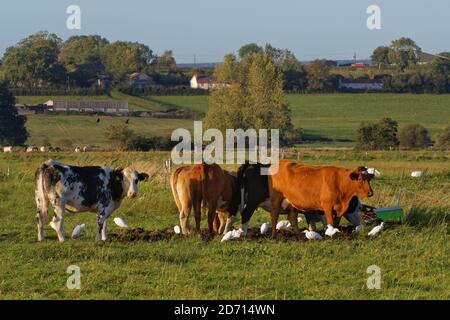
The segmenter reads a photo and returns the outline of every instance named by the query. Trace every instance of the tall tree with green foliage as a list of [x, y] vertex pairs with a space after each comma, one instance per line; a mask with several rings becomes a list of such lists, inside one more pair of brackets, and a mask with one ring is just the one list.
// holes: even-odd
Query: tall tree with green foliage
[[212, 90], [209, 100], [209, 109], [204, 121], [207, 128], [216, 128], [220, 130], [240, 128], [246, 130], [251, 128], [256, 129], [279, 129], [282, 139], [292, 131], [291, 112], [283, 98], [283, 78], [282, 73], [274, 64], [269, 55], [259, 52], [245, 57], [239, 61], [232, 55], [225, 56], [224, 64], [215, 69], [216, 81], [224, 84]]
[[26, 116], [18, 115], [17, 110], [15, 107], [15, 99], [8, 87], [7, 83], [3, 81], [0, 81], [0, 145], [10, 145], [14, 146], [23, 145], [28, 138], [28, 134], [25, 126], [26, 120]]
[[390, 48], [389, 54], [389, 61], [397, 65], [401, 71], [414, 66], [420, 61], [422, 53], [421, 54], [421, 49], [412, 39], [403, 37], [402, 38], [392, 41]]
[[259, 53], [263, 51], [263, 48], [259, 46], [255, 43], [251, 43], [244, 45], [238, 50], [240, 59], [244, 59], [247, 56], [252, 54]]
[[386, 46], [379, 46], [374, 50], [372, 55], [371, 57], [372, 63], [376, 65], [381, 69], [381, 67], [389, 65], [389, 56], [390, 48]]
[[330, 63], [326, 60], [315, 60], [307, 66], [308, 89], [312, 92], [325, 91], [331, 88], [331, 77], [330, 70], [331, 72], [331, 67]]
[[124, 79], [126, 75], [135, 72], [141, 72], [151, 63], [154, 57], [152, 51], [148, 46], [135, 42], [126, 42], [118, 41], [104, 46], [100, 49], [102, 61], [106, 71], [114, 80], [119, 81]]
[[70, 79], [76, 82], [76, 84], [83, 87], [92, 85], [96, 80], [98, 75], [104, 74], [105, 70], [100, 53], [103, 46], [109, 44], [108, 40], [97, 35], [90, 35], [88, 36], [75, 36], [71, 37], [62, 45], [61, 52], [59, 56], [59, 61], [62, 63], [69, 74]]
[[58, 58], [62, 41], [54, 34], [46, 32], [39, 32], [22, 40], [16, 45], [7, 49], [3, 59], [4, 69], [7, 78], [14, 86], [22, 86], [31, 88], [51, 84], [63, 83], [65, 79], [65, 71], [63, 66], [59, 63]]

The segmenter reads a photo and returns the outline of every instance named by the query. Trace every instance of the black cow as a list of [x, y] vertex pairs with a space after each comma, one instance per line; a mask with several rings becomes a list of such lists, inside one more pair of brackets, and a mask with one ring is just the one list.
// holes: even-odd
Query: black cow
[[120, 207], [122, 201], [125, 197], [134, 198], [138, 193], [138, 181], [148, 180], [148, 174], [140, 173], [131, 168], [121, 169], [115, 169], [108, 167], [80, 167], [65, 165], [53, 160], [47, 160], [36, 172], [35, 198], [37, 206], [38, 234], [38, 241], [44, 241], [44, 225], [50, 202], [54, 209], [54, 216], [50, 226], [57, 232], [59, 242], [65, 242], [63, 224], [65, 210], [73, 213], [90, 211], [97, 213], [97, 240], [106, 240], [106, 220], [114, 211]]

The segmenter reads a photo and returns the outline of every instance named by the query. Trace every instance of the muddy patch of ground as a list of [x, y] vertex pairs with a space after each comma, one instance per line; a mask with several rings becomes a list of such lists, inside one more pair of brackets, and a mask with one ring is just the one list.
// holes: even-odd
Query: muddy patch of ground
[[[113, 241], [125, 242], [146, 241], [150, 242], [159, 241], [167, 241], [176, 238], [182, 238], [183, 236], [175, 233], [173, 229], [166, 229], [162, 230], [148, 231], [142, 228], [135, 228], [122, 231], [118, 233], [113, 233], [109, 235], [109, 239]], [[306, 229], [300, 229], [301, 233], [298, 235], [292, 230], [279, 230], [276, 239], [279, 241], [308, 241], [304, 233], [301, 232]], [[270, 234], [262, 235], [259, 228], [249, 228], [248, 232], [246, 236], [232, 241], [255, 241], [260, 242], [271, 239]], [[352, 233], [355, 227], [347, 226], [341, 226], [339, 228], [341, 232], [334, 235], [332, 239], [335, 240], [351, 240], [356, 236]], [[199, 233], [193, 231], [193, 236], [199, 236], [202, 240], [207, 241], [209, 240], [209, 231], [203, 228]], [[216, 238], [222, 239], [223, 235], [216, 235]], [[320, 234], [325, 237], [322, 231], [319, 231]]]

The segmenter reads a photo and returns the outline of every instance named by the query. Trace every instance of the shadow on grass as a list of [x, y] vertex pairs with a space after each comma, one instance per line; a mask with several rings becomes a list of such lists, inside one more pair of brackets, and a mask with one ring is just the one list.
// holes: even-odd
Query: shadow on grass
[[416, 206], [411, 208], [410, 212], [405, 216], [404, 222], [409, 225], [420, 228], [430, 227], [438, 225], [447, 224], [447, 226], [450, 222], [450, 208], [440, 207], [434, 207]]

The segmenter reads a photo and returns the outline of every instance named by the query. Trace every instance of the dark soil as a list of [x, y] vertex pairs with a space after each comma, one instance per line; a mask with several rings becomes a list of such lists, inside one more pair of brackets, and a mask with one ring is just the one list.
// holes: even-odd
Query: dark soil
[[[176, 238], [182, 238], [183, 236], [175, 233], [173, 229], [169, 229], [152, 231], [147, 231], [142, 228], [136, 228], [123, 231], [119, 233], [113, 233], [109, 235], [109, 239], [113, 241], [124, 242], [146, 241], [150, 242], [159, 241], [167, 241]], [[278, 231], [276, 240], [283, 241], [308, 241], [304, 233], [302, 231], [306, 229], [300, 229], [301, 233], [298, 235], [292, 230], [282, 230]], [[249, 228], [247, 236], [232, 241], [254, 241], [261, 242], [271, 239], [270, 232], [266, 235], [262, 235], [259, 228]], [[340, 226], [339, 229], [341, 232], [334, 235], [332, 240], [351, 240], [355, 237], [352, 233], [355, 227], [347, 226]], [[193, 232], [193, 236], [199, 236], [202, 240], [209, 241], [209, 231], [203, 228], [199, 233]], [[222, 239], [223, 235], [216, 235], [216, 238]], [[323, 232], [319, 231], [322, 236], [324, 236]], [[323, 237], [327, 240], [331, 238]]]

